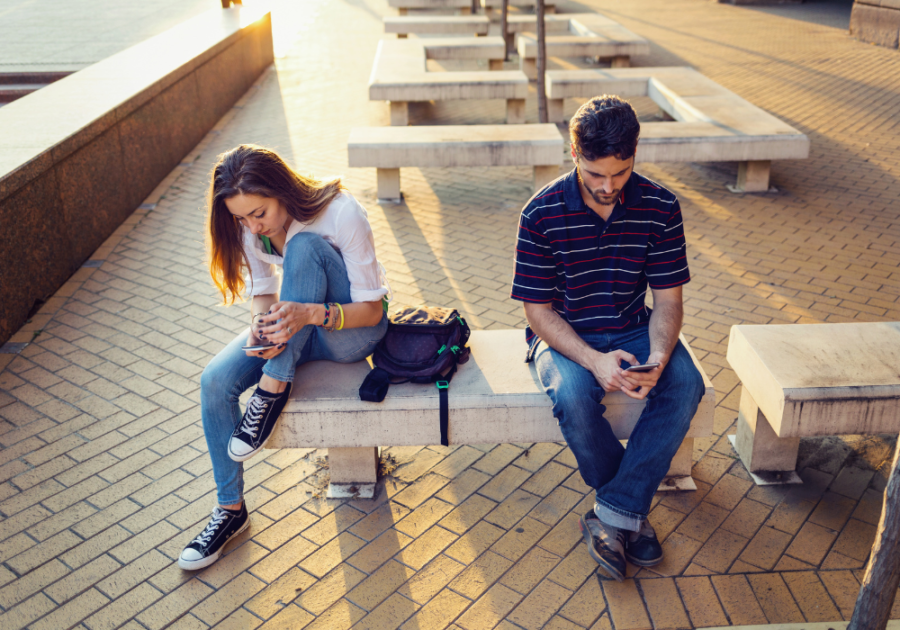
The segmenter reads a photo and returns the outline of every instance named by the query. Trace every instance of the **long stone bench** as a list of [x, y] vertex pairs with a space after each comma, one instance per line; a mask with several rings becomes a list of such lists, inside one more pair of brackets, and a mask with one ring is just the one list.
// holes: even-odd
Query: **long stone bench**
[[471, 16], [444, 16], [419, 15], [415, 16], [388, 16], [383, 18], [384, 33], [396, 33], [399, 38], [405, 38], [408, 34], [427, 35], [467, 35], [486, 36], [489, 30], [490, 22], [488, 17], [479, 15]]
[[739, 163], [737, 183], [729, 188], [735, 192], [763, 192], [768, 191], [771, 161], [783, 159], [806, 159], [809, 154], [809, 140], [806, 135], [694, 70], [686, 67], [645, 68], [548, 71], [545, 78], [550, 122], [564, 122], [563, 104], [565, 98], [586, 98], [605, 93], [628, 97], [646, 96], [651, 98], [672, 122], [643, 122], [637, 156], [639, 162], [680, 162], [735, 161]]
[[25, 323], [33, 307], [53, 295], [141, 204], [274, 61], [270, 14], [247, 7], [223, 10], [217, 7], [0, 108], [0, 266], [3, 270], [0, 327], [0, 345]]
[[474, 71], [428, 72], [426, 59], [489, 59], [492, 65], [496, 62], [502, 64], [504, 42], [498, 37], [381, 40], [378, 46], [369, 83], [369, 99], [390, 101], [391, 125], [404, 126], [408, 124], [408, 102], [474, 99], [505, 99], [507, 103], [507, 122], [513, 124], [525, 123], [525, 102], [528, 92], [528, 79], [521, 71]]
[[[544, 23], [547, 27], [546, 44], [547, 57], [586, 57], [610, 61], [612, 67], [628, 67], [632, 56], [649, 54], [649, 42], [611, 19], [596, 13], [547, 16]], [[537, 36], [532, 32], [524, 32], [529, 28], [536, 29], [535, 16], [518, 16], [511, 21], [512, 32], [518, 33], [517, 49], [521, 68], [530, 79], [536, 79]]]
[[[377, 475], [378, 447], [439, 444], [438, 395], [434, 386], [412, 384], [394, 385], [382, 403], [360, 401], [357, 389], [371, 368], [367, 361], [352, 364], [317, 362], [298, 367], [291, 396], [267, 448], [328, 447], [331, 478], [330, 496], [354, 495], [371, 498]], [[525, 346], [523, 330], [494, 331], [473, 331], [470, 341], [471, 357], [452, 379], [449, 396], [449, 440], [452, 445], [471, 444], [558, 442], [564, 441], [532, 364], [524, 364]], [[714, 388], [694, 356], [707, 388], [686, 438], [672, 461], [668, 477], [659, 490], [688, 490], [697, 488], [690, 476], [694, 438], [712, 436], [715, 401]], [[605, 413], [619, 439], [628, 439], [646, 402], [630, 398], [618, 391], [604, 397]]]
[[401, 197], [400, 182], [400, 168], [409, 166], [424, 167], [525, 166], [532, 166], [534, 170], [534, 184], [536, 191], [557, 177], [564, 152], [564, 143], [555, 125], [551, 124], [515, 125], [429, 126], [413, 127], [369, 127], [352, 129], [348, 143], [349, 167], [377, 167], [377, 195], [379, 199], [399, 201]]
[[[453, 10], [468, 16], [471, 12], [472, 4], [471, 0], [388, 0], [388, 5], [398, 10], [399, 15], [403, 16], [407, 15], [409, 9], [420, 10]], [[500, 11], [502, 0], [480, 0], [481, 7], [489, 16]], [[535, 5], [535, 0], [508, 0], [508, 6], [512, 7], [533, 9]], [[545, 13], [555, 13], [555, 3], [545, 3]]]
[[797, 325], [742, 325], [732, 326], [726, 358], [741, 382], [737, 435], [729, 437], [737, 452], [757, 483], [802, 483], [795, 471], [800, 438], [849, 434], [896, 434], [900, 429], [900, 322]]

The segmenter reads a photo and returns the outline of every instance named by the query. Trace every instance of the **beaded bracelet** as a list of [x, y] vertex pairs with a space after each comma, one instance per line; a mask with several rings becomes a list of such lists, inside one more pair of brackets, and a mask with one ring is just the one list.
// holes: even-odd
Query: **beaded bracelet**
[[330, 315], [330, 311], [329, 304], [325, 303], [323, 305], [325, 309], [324, 321], [323, 322], [322, 327], [326, 329], [329, 322]]

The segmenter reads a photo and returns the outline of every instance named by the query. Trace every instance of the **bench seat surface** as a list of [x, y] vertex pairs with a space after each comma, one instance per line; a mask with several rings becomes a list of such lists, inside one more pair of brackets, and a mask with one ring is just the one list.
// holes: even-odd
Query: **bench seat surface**
[[398, 168], [408, 166], [434, 167], [483, 166], [560, 165], [563, 159], [564, 142], [556, 126], [552, 124], [507, 125], [388, 127], [352, 128], [348, 142], [349, 167]]
[[[385, 445], [415, 445], [439, 443], [438, 413], [439, 405], [438, 392], [433, 385], [405, 384], [392, 386], [385, 400], [378, 404], [358, 399], [358, 389], [371, 367], [368, 361], [351, 364], [316, 362], [298, 368], [291, 396], [268, 447], [302, 446], [317, 447], [355, 447]], [[449, 395], [451, 443], [545, 442], [563, 440], [550, 408], [549, 400], [541, 388], [533, 364], [524, 364], [526, 345], [522, 329], [496, 331], [473, 331], [470, 341], [471, 357], [452, 379]], [[605, 396], [606, 414], [618, 436], [627, 438], [645, 403], [615, 392]], [[687, 437], [711, 435], [716, 393], [705, 374], [706, 392]]]
[[797, 325], [741, 325], [732, 327], [727, 354], [728, 361], [779, 437], [794, 437], [864, 433], [896, 433], [900, 428], [900, 323], [895, 322]]

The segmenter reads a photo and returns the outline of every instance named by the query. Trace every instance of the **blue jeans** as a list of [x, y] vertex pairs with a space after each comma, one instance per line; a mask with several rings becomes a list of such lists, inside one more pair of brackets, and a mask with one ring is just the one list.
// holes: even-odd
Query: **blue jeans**
[[[208, 364], [201, 377], [201, 418], [212, 463], [218, 501], [223, 505], [238, 503], [243, 498], [243, 464], [232, 460], [227, 453], [227, 446], [232, 433], [243, 418], [238, 399], [244, 391], [258, 383], [263, 373], [279, 381], [292, 382], [296, 366], [310, 361], [325, 360], [347, 363], [359, 361], [370, 355], [387, 330], [386, 314], [376, 326], [328, 332], [320, 327], [309, 325], [294, 333], [281, 353], [268, 361], [258, 357], [248, 357], [241, 348], [248, 340], [249, 328], [241, 333]], [[340, 255], [317, 234], [301, 233], [292, 238], [285, 250], [280, 300], [303, 303], [350, 302], [350, 285], [344, 263]]]
[[[543, 343], [535, 360], [541, 382], [552, 401], [553, 411], [568, 445], [575, 457], [584, 482], [596, 490], [595, 512], [603, 523], [631, 531], [638, 531], [642, 520], [647, 517], [653, 496], [686, 434], [704, 391], [703, 379], [684, 346], [679, 342], [655, 387], [647, 395], [645, 407], [625, 449], [617, 439], [604, 415], [606, 409], [602, 402], [606, 393], [589, 371]], [[619, 349], [627, 351], [643, 363], [650, 354], [648, 326], [643, 325], [620, 332], [582, 333], [581, 338], [594, 349], [604, 353]]]

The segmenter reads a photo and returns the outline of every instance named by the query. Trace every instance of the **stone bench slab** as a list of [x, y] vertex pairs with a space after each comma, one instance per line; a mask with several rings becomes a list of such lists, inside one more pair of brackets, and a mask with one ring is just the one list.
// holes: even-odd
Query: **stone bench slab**
[[[760, 476], [759, 482], [774, 481], [766, 472], [791, 472], [795, 468], [800, 438], [831, 435], [897, 433], [900, 427], [900, 322], [801, 325], [732, 326], [726, 357], [742, 384], [737, 434], [734, 439], [735, 447], [748, 469]], [[794, 476], [782, 474], [780, 478], [796, 480]]]
[[[360, 401], [357, 390], [371, 368], [370, 360], [349, 364], [314, 362], [298, 367], [290, 399], [266, 448], [328, 448], [332, 480], [331, 496], [342, 496], [341, 486], [347, 486], [345, 494], [359, 493], [364, 482], [368, 486], [361, 496], [371, 493], [377, 463], [374, 447], [440, 444], [438, 391], [432, 385], [408, 384], [392, 385], [383, 403]], [[451, 444], [485, 444], [519, 442], [557, 442], [564, 441], [533, 365], [524, 363], [526, 348], [523, 330], [473, 331], [470, 341], [471, 356], [452, 379], [449, 394], [449, 440]], [[691, 351], [692, 358], [702, 374], [707, 388], [686, 438], [670, 469], [670, 475], [680, 479], [664, 482], [660, 489], [696, 489], [690, 476], [694, 438], [712, 435], [716, 391]], [[628, 439], [646, 402], [629, 398], [617, 391], [605, 396], [606, 415], [618, 439]]]
[[473, 34], [485, 36], [489, 33], [490, 20], [485, 16], [477, 16], [389, 16], [383, 18], [384, 28], [384, 33], [395, 33], [401, 35], [414, 34], [469, 35]]
[[652, 99], [673, 122], [654, 122], [642, 124], [640, 141], [636, 158], [640, 162], [691, 161], [739, 161], [738, 184], [731, 189], [746, 192], [763, 192], [768, 190], [770, 161], [785, 159], [806, 159], [809, 154], [809, 140], [807, 136], [691, 68], [683, 67], [653, 67], [548, 71], [546, 87], [551, 122], [564, 122], [563, 106], [565, 98], [586, 98], [605, 93], [616, 94], [625, 98], [646, 96]]
[[350, 167], [377, 167], [378, 199], [395, 200], [401, 199], [399, 168], [407, 167], [533, 166], [534, 170], [534, 186], [538, 189], [556, 177], [563, 158], [564, 143], [555, 125], [519, 125], [438, 126], [408, 127], [373, 127], [352, 129], [348, 143], [348, 157]]
[[391, 107], [391, 126], [404, 126], [408, 125], [408, 102], [471, 99], [505, 99], [507, 103], [507, 122], [513, 124], [525, 123], [525, 102], [528, 92], [528, 79], [521, 71], [501, 71], [427, 72], [426, 59], [471, 58], [488, 58], [492, 64], [502, 63], [504, 41], [500, 38], [481, 37], [477, 38], [454, 38], [382, 40], [378, 45], [369, 83], [369, 100], [388, 100]]

